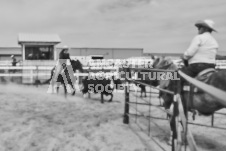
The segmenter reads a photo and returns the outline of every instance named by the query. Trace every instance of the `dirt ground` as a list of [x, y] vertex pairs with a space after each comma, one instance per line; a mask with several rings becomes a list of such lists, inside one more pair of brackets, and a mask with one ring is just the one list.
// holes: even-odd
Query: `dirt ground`
[[[193, 125], [189, 124], [188, 127], [189, 129], [192, 133], [197, 146], [199, 151], [226, 151], [226, 141], [225, 143], [226, 135], [226, 109], [222, 109], [218, 111], [217, 112], [225, 114], [225, 115], [218, 114], [214, 114], [214, 126], [217, 127], [223, 128], [225, 129], [213, 128], [211, 126], [211, 116], [196, 115], [194, 120], [192, 119], [192, 115], [190, 112], [188, 116], [189, 118], [189, 122], [205, 125], [209, 126], [209, 127]], [[151, 119], [150, 120], [150, 130], [148, 130], [149, 120], [142, 117], [134, 117], [135, 121], [147, 135], [149, 132], [155, 142], [161, 145], [162, 150], [170, 150], [169, 147], [169, 142], [170, 130], [169, 123], [167, 120]], [[151, 109], [147, 106], [137, 106], [137, 109], [147, 116], [149, 115], [149, 109], [151, 114], [151, 116], [156, 117], [164, 118], [166, 119], [166, 114], [160, 109], [151, 105]], [[130, 100], [132, 102], [144, 102], [148, 103], [149, 101], [153, 104], [158, 105], [161, 103], [155, 94], [152, 94], [151, 100], [150, 101], [150, 97], [145, 98], [141, 99], [142, 98], [137, 98], [133, 95], [131, 95]], [[135, 110], [130, 111], [134, 113], [135, 113]], [[185, 150], [184, 145], [183, 146], [183, 150]], [[190, 148], [186, 148], [187, 151]]]
[[123, 100], [119, 100], [119, 98], [115, 97], [112, 103], [108, 103], [100, 104], [100, 95], [92, 95], [92, 100], [83, 98], [81, 93], [77, 93], [76, 96], [68, 96], [65, 100], [62, 89], [61, 94], [48, 94], [46, 86], [35, 87], [31, 86], [5, 85], [0, 85], [0, 151], [143, 151], [150, 150], [132, 130], [128, 125], [123, 124], [122, 120], [123, 110]]
[[[60, 94], [47, 94], [48, 86], [25, 86], [9, 84], [10, 85], [0, 85], [0, 151], [148, 151], [171, 150], [168, 144], [170, 131], [168, 122], [160, 120], [151, 120], [150, 125], [150, 133], [152, 137], [148, 137], [148, 120], [139, 117], [135, 123], [134, 117], [129, 120], [131, 124], [127, 125], [123, 124], [124, 100], [124, 94], [119, 92], [114, 93], [114, 97], [113, 102], [100, 103], [100, 95], [91, 95], [91, 99], [85, 99], [79, 91], [75, 96], [69, 96], [65, 99], [61, 88]], [[217, 150], [222, 151], [226, 150], [226, 130], [221, 130], [189, 125], [190, 128], [194, 135], [200, 150]], [[216, 115], [214, 123], [218, 126], [226, 127], [226, 120], [224, 115]], [[197, 116], [195, 122], [206, 124], [210, 125], [210, 117]], [[166, 117], [162, 112], [152, 107], [151, 110], [153, 116], [157, 116]], [[137, 99], [131, 96], [131, 102]]]

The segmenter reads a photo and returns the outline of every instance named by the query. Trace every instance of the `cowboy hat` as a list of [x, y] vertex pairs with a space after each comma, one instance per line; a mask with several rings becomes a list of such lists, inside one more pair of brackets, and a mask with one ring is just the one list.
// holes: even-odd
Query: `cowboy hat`
[[216, 32], [217, 32], [214, 28], [214, 23], [215, 25], [214, 21], [210, 20], [206, 20], [208, 19], [204, 20], [198, 20], [195, 24], [196, 27], [206, 27]]

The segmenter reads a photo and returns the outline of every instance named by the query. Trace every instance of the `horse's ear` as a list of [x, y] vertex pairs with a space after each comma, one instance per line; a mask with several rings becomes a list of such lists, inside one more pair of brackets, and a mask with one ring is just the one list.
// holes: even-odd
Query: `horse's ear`
[[155, 59], [153, 63], [153, 67], [155, 68], [160, 61], [160, 58], [159, 57]]

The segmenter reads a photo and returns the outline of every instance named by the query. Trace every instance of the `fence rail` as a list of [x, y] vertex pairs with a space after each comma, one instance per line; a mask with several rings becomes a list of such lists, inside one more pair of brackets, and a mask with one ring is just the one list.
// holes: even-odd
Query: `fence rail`
[[[26, 83], [30, 84], [34, 83], [38, 80], [45, 81], [49, 79], [51, 75], [51, 70], [52, 70], [54, 66], [48, 65], [25, 65], [21, 66], [0, 66], [0, 82], [3, 81], [8, 81], [6, 79], [10, 80], [9, 78], [11, 78], [11, 81], [17, 82], [20, 83]], [[106, 73], [106, 74], [114, 72], [114, 75], [118, 74], [117, 73], [118, 67], [111, 67], [113, 66], [107, 67], [83, 67], [83, 70], [85, 71], [89, 71], [90, 73], [90, 74], [94, 73], [101, 71], [105, 71]], [[89, 74], [89, 73], [74, 73], [74, 76], [78, 77], [83, 76], [88, 76]], [[16, 80], [13, 79], [14, 77], [19, 78], [17, 77], [21, 78]]]
[[[48, 74], [44, 73], [36, 73], [38, 74], [34, 73], [25, 73], [27, 74], [21, 73], [2, 73], [4, 74], [0, 74], [0, 77], [31, 77], [40, 76], [38, 77], [43, 76], [51, 76], [51, 75], [49, 72]], [[74, 73], [74, 76], [87, 76], [90, 74], [86, 73]]]
[[[15, 69], [28, 70], [32, 70], [37, 69], [37, 68], [41, 70], [43, 69], [52, 70], [53, 68], [53, 66], [44, 66], [38, 65], [36, 66], [0, 66], [0, 70], [8, 70]], [[88, 69], [97, 70], [105, 69], [106, 70], [116, 70], [119, 68], [117, 67], [94, 67], [90, 66], [92, 67], [85, 66], [84, 68], [83, 66], [83, 69], [88, 70]]]

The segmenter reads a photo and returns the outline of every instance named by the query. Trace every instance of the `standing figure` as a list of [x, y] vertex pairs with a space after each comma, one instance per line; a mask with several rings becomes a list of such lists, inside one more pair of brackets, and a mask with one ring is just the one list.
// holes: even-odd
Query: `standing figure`
[[[20, 61], [17, 61], [14, 55], [11, 55], [12, 62], [12, 66], [16, 66], [16, 64]], [[13, 69], [9, 72], [15, 73], [16, 71], [16, 69]]]
[[16, 66], [17, 62], [17, 61], [14, 55], [11, 55], [12, 62], [12, 66]]

